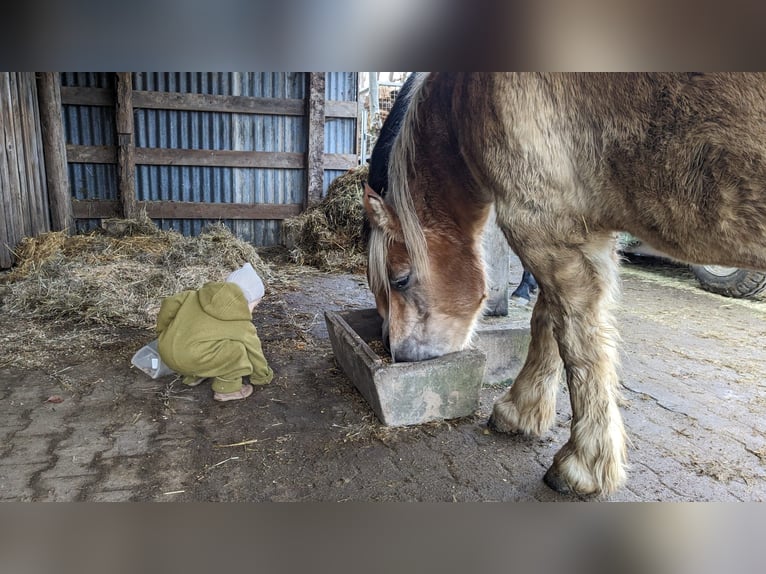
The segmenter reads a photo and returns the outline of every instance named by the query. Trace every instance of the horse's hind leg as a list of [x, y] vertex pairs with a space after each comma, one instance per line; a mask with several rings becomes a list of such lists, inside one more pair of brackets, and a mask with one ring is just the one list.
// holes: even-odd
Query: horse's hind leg
[[553, 334], [550, 313], [544, 290], [541, 290], [532, 313], [531, 324], [531, 339], [525, 362], [518, 376], [507, 392], [495, 402], [488, 426], [501, 432], [521, 432], [527, 434], [541, 435], [550, 428], [554, 420], [556, 397], [560, 383], [563, 365], [559, 355], [557, 344]]

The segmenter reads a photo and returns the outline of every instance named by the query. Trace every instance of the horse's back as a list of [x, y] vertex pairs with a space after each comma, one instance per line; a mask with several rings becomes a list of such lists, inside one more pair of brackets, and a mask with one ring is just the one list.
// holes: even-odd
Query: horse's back
[[467, 75], [455, 78], [456, 107], [453, 111], [453, 123], [473, 110], [472, 122], [478, 117], [482, 120], [457, 132], [462, 134], [461, 148], [474, 171], [494, 192], [507, 217], [525, 218], [545, 229], [545, 217], [581, 220], [589, 232], [627, 230], [680, 259], [705, 262], [736, 261], [737, 266], [766, 268], [766, 117], [766, 76], [759, 74], [519, 74]]

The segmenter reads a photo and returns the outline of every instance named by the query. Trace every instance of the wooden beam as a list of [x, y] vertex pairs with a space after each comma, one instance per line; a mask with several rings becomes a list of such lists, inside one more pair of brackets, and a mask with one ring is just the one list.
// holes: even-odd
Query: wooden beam
[[[137, 147], [135, 151], [135, 165], [171, 165], [225, 167], [280, 169], [301, 169], [305, 167], [305, 155], [300, 153], [276, 152], [254, 152], [246, 151], [178, 149]], [[85, 146], [68, 144], [66, 148], [68, 161], [72, 163], [87, 163], [110, 164], [116, 163], [116, 150], [114, 146]]]
[[67, 144], [66, 148], [67, 162], [72, 163], [117, 164], [117, 151], [116, 146], [91, 146]]
[[113, 107], [115, 99], [115, 89], [84, 87], [75, 87], [61, 86], [60, 90], [62, 105], [69, 105], [97, 106], [106, 107]]
[[[138, 211], [145, 209], [148, 217], [158, 219], [224, 219], [247, 220], [280, 220], [295, 216], [302, 212], [302, 204], [244, 204], [222, 203], [186, 202], [137, 202]], [[117, 201], [95, 200], [73, 200], [73, 206], [74, 216], [79, 219], [94, 219], [120, 217], [120, 205]]]
[[60, 74], [56, 72], [43, 72], [37, 74], [38, 105], [39, 105], [47, 190], [51, 216], [51, 226], [54, 231], [61, 231], [70, 232], [73, 228], [73, 219], [67, 162], [67, 158], [62, 117], [62, 105], [60, 91]]
[[346, 170], [358, 167], [359, 163], [358, 157], [353, 154], [324, 154], [324, 169], [329, 170]]
[[335, 118], [347, 118], [356, 119], [358, 116], [358, 102], [354, 101], [337, 101], [333, 100], [326, 102], [325, 116]]
[[307, 127], [308, 135], [306, 161], [307, 167], [306, 171], [307, 177], [306, 196], [304, 203], [307, 207], [317, 203], [321, 200], [323, 188], [324, 168], [324, 135], [325, 113], [325, 72], [313, 72], [308, 74], [308, 84], [306, 105]]
[[17, 163], [11, 127], [12, 118], [11, 111], [10, 72], [0, 72], [0, 269], [11, 267], [15, 258], [12, 250], [16, 247], [17, 242], [23, 237], [23, 228], [20, 228], [22, 215], [19, 206], [19, 200], [16, 194], [19, 188]]
[[136, 148], [136, 163], [144, 165], [178, 165], [252, 168], [256, 167], [267, 168], [299, 169], [305, 167], [305, 159], [303, 154], [282, 152], [261, 152], [218, 150], [206, 150], [147, 148]]
[[134, 122], [132, 96], [132, 77], [130, 72], [117, 72], [116, 77], [116, 108], [115, 113], [117, 141], [117, 166], [118, 188], [122, 205], [123, 217], [127, 219], [135, 219], [138, 214], [135, 189], [135, 165]]
[[273, 115], [286, 115], [301, 116], [304, 111], [304, 101], [299, 99], [261, 98], [242, 96], [230, 96], [199, 94], [162, 92], [136, 91], [134, 95], [134, 105], [139, 108], [236, 113], [243, 113]]
[[[234, 113], [301, 116], [305, 113], [305, 102], [301, 99], [273, 98], [260, 98], [252, 97], [146, 91], [133, 91], [133, 108]], [[114, 90], [101, 88], [61, 87], [62, 102], [67, 105], [85, 105], [109, 107], [113, 106], [115, 97]], [[341, 114], [348, 112], [342, 106], [337, 111]], [[348, 102], [338, 102], [343, 105]]]
[[0, 72], [0, 144], [4, 153], [0, 160], [0, 197], [2, 203], [0, 212], [4, 218], [8, 242], [7, 249], [13, 249], [18, 241], [25, 235], [24, 216], [22, 209], [22, 184], [18, 167], [19, 163], [17, 153], [17, 138], [15, 134], [15, 116], [12, 110], [13, 100], [12, 80], [15, 72]]

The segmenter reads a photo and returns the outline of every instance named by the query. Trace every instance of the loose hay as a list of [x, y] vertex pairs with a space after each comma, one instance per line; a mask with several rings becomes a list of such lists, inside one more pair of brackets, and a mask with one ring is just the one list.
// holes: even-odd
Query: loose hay
[[362, 227], [364, 219], [362, 200], [368, 173], [367, 165], [351, 170], [333, 180], [329, 187], [327, 196], [318, 204], [296, 217], [282, 221], [283, 232], [288, 239], [287, 243], [292, 243], [291, 256], [294, 262], [303, 265], [310, 265], [328, 272], [340, 272], [363, 273], [366, 268], [366, 249], [362, 237]]
[[153, 329], [162, 298], [187, 289], [196, 289], [210, 281], [222, 281], [231, 271], [249, 261], [268, 284], [271, 274], [269, 268], [260, 258], [252, 246], [239, 240], [222, 223], [207, 226], [198, 237], [186, 237], [174, 231], [161, 231], [147, 217], [137, 220], [108, 220], [100, 231], [68, 237], [60, 232], [47, 233], [35, 238], [24, 238], [17, 250], [18, 264], [11, 272], [0, 277], [0, 305], [4, 313], [17, 317], [62, 321], [78, 324], [91, 324]]

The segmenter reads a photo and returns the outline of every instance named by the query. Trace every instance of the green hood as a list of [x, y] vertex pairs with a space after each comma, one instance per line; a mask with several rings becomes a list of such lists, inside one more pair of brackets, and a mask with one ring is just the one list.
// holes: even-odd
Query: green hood
[[252, 316], [250, 312], [248, 304], [240, 287], [232, 283], [220, 283], [215, 282], [204, 285], [198, 292], [198, 300], [200, 305], [205, 313], [219, 320], [226, 321], [251, 320]]

